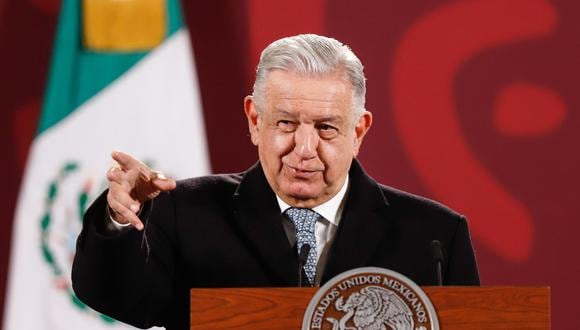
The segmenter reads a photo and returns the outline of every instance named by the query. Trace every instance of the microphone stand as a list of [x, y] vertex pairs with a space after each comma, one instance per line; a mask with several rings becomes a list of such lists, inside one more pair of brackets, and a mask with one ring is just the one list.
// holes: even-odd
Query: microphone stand
[[440, 241], [438, 240], [433, 240], [431, 243], [431, 251], [434, 259], [436, 263], [436, 267], [437, 281], [438, 285], [441, 286], [443, 285], [442, 266], [443, 258], [443, 254]]

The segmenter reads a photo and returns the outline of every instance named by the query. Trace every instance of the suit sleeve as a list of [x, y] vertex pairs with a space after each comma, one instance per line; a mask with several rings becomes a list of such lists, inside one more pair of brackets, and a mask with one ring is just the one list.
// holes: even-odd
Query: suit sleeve
[[170, 194], [164, 193], [145, 206], [140, 218], [144, 221], [145, 228], [142, 232], [132, 229], [112, 234], [105, 229], [106, 209], [106, 191], [88, 209], [83, 220], [83, 228], [78, 238], [72, 272], [73, 289], [80, 299], [95, 310], [119, 320], [141, 328], [146, 328], [156, 325], [165, 325], [175, 290], [173, 286], [175, 275], [175, 250], [173, 241], [174, 233], [174, 212]]
[[447, 270], [445, 278], [445, 285], [479, 285], [480, 283], [478, 270], [476, 260], [469, 233], [467, 221], [465, 217], [461, 217], [459, 221], [452, 241], [450, 245], [448, 254]]

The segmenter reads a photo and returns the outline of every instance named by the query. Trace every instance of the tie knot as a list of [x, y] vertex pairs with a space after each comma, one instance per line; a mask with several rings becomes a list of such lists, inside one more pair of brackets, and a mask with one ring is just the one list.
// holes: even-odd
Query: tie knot
[[294, 225], [297, 233], [304, 231], [314, 233], [315, 225], [320, 215], [314, 211], [310, 209], [302, 208], [288, 208], [285, 212]]

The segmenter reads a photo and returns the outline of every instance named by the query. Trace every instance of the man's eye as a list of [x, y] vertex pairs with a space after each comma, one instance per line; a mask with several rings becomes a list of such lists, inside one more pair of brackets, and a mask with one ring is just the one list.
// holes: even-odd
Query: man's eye
[[294, 130], [296, 126], [295, 123], [289, 120], [280, 120], [277, 122], [277, 126], [284, 131], [292, 131]]
[[317, 125], [317, 127], [318, 131], [319, 130], [321, 137], [326, 138], [331, 138], [337, 135], [338, 134], [338, 130], [336, 127], [326, 124], [321, 124]]
[[326, 130], [334, 130], [336, 129], [332, 126], [325, 124], [321, 124], [319, 125], [318, 126], [319, 130], [325, 131]]

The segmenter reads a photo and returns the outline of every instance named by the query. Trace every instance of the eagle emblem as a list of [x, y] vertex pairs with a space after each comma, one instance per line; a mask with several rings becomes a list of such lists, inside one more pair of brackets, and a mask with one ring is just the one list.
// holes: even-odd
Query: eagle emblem
[[302, 324], [302, 330], [440, 330], [436, 312], [429, 298], [421, 288], [411, 280], [403, 275], [392, 270], [374, 267], [363, 267], [349, 270], [334, 277], [320, 287], [311, 300], [305, 312]]
[[[401, 298], [389, 291], [379, 286], [366, 286], [359, 291], [351, 294], [345, 302], [342, 296], [338, 297], [335, 302], [335, 307], [337, 311], [345, 312], [344, 316], [337, 320], [331, 317], [325, 319], [333, 325], [332, 329], [337, 330], [413, 330], [414, 324], [411, 311]], [[354, 326], [347, 325], [351, 319]]]

